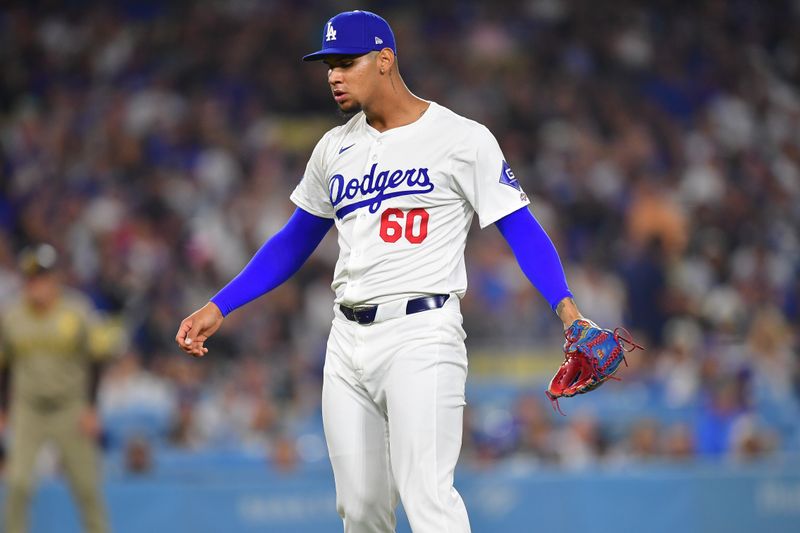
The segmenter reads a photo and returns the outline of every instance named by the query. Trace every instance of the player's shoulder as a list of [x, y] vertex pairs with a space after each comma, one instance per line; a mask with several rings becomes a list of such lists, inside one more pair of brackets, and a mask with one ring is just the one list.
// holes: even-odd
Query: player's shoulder
[[76, 314], [82, 317], [88, 318], [91, 314], [95, 312], [95, 307], [89, 297], [80, 291], [71, 287], [64, 287], [60, 299], [60, 306], [63, 311]]
[[450, 109], [435, 103], [436, 122], [438, 131], [447, 138], [453, 149], [452, 153], [455, 158], [471, 159], [482, 146], [497, 144], [495, 137], [486, 126], [475, 120], [461, 115]]
[[432, 109], [436, 114], [436, 123], [438, 127], [445, 129], [455, 138], [459, 139], [462, 142], [466, 140], [479, 141], [488, 138], [495, 138], [486, 126], [475, 120], [459, 114], [449, 108], [435, 102], [431, 102]]
[[478, 122], [462, 115], [445, 106], [434, 101], [430, 101], [430, 110], [436, 114], [437, 123], [447, 123], [465, 128], [471, 129], [482, 126]]

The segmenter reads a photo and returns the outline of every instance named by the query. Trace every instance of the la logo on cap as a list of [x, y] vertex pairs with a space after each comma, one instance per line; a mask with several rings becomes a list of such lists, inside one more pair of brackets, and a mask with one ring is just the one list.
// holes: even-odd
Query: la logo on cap
[[322, 48], [316, 52], [303, 56], [303, 61], [310, 61], [319, 60], [332, 55], [347, 55], [355, 57], [374, 51], [379, 51], [385, 48], [389, 48], [396, 53], [396, 46], [394, 36], [388, 23], [381, 17], [371, 12], [357, 10], [342, 12], [329, 19], [321, 28], [321, 34]]
[[336, 31], [333, 27], [331, 22], [328, 22], [327, 27], [326, 38], [326, 42], [336, 40]]

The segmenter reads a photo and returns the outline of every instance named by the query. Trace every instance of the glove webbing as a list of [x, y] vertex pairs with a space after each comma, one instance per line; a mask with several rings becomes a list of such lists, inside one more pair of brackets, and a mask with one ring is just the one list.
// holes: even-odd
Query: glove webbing
[[[622, 327], [618, 327], [613, 330], [613, 337], [623, 351], [622, 357], [626, 367], [628, 366], [625, 354], [631, 352], [637, 348], [644, 350], [643, 346], [636, 343], [632, 340], [632, 336], [628, 330]], [[598, 363], [597, 358], [588, 356], [582, 352], [576, 350], [565, 354], [565, 362], [571, 358], [577, 356], [586, 358], [588, 360], [592, 370], [592, 376], [595, 380], [595, 384], [598, 384], [601, 376], [600, 372], [604, 371], [611, 362], [616, 358], [613, 352], [606, 358], [602, 367], [598, 367]], [[554, 396], [546, 389], [545, 394], [550, 401], [553, 409], [563, 416], [566, 416], [560, 408], [559, 397]], [[568, 335], [568, 331], [564, 331], [565, 339], [573, 345], [578, 339], [571, 339]], [[605, 380], [610, 379], [621, 381], [621, 379], [612, 375], [606, 377]]]

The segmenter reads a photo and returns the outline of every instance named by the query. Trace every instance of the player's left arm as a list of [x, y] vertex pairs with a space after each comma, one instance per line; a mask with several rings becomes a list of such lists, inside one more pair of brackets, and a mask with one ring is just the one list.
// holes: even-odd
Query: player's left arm
[[478, 216], [481, 228], [495, 223], [511, 247], [523, 272], [549, 303], [564, 324], [565, 329], [581, 316], [570, 292], [559, 256], [550, 238], [528, 209], [529, 200], [506, 160], [496, 139], [486, 127], [480, 126], [469, 130], [470, 134], [461, 145], [461, 150], [455, 158], [454, 175], [463, 177], [456, 183], [464, 197], [470, 204]]
[[511, 247], [523, 272], [548, 301], [564, 324], [566, 341], [564, 347], [565, 359], [550, 382], [546, 393], [556, 410], [561, 412], [557, 399], [587, 392], [598, 387], [613, 376], [621, 362], [625, 361], [625, 353], [641, 346], [635, 343], [624, 328], [617, 328], [613, 330], [603, 329], [582, 316], [575, 303], [566, 281], [566, 277], [558, 254], [550, 238], [525, 206], [496, 221], [496, 225]]
[[524, 274], [545, 298], [567, 328], [577, 319], [582, 318], [567, 283], [563, 267], [557, 251], [551, 239], [526, 206], [498, 219], [495, 224], [510, 246]]

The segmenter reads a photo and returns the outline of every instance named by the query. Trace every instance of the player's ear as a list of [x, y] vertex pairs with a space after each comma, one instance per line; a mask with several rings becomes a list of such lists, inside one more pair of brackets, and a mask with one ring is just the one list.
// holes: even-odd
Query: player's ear
[[390, 72], [394, 65], [396, 59], [393, 51], [389, 48], [385, 48], [378, 52], [377, 61], [378, 69], [381, 74], [386, 74]]

